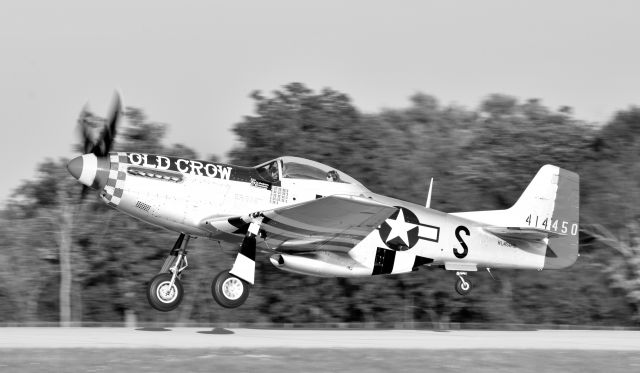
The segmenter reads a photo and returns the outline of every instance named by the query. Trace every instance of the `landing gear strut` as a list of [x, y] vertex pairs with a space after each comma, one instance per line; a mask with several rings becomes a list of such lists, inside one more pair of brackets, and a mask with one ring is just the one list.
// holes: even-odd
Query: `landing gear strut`
[[166, 312], [171, 311], [178, 307], [182, 300], [184, 293], [183, 287], [180, 280], [182, 272], [188, 267], [187, 256], [187, 247], [190, 237], [184, 234], [180, 234], [172, 249], [167, 257], [159, 274], [152, 278], [147, 289], [147, 298], [151, 306], [158, 311]]
[[256, 237], [259, 233], [261, 224], [263, 218], [261, 214], [255, 214], [243, 240], [238, 254], [231, 270], [220, 272], [213, 281], [211, 289], [212, 295], [215, 301], [224, 308], [233, 308], [238, 307], [245, 302], [249, 294], [250, 287], [254, 282], [256, 247]]
[[456, 291], [461, 295], [466, 295], [470, 292], [472, 288], [472, 284], [469, 280], [465, 279], [465, 277], [467, 273], [465, 272], [455, 272], [458, 277], [455, 286]]

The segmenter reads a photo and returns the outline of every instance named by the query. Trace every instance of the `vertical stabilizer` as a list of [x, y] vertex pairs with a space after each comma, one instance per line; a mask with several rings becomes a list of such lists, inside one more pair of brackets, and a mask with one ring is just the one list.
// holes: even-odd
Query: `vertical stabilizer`
[[578, 256], [579, 206], [579, 177], [576, 173], [551, 165], [545, 165], [538, 172], [517, 201], [511, 208], [504, 210], [482, 211], [455, 213], [454, 215], [484, 223], [491, 227], [518, 228], [531, 228], [542, 232], [547, 231], [553, 233], [548, 235], [544, 266], [545, 269], [558, 269], [567, 267], [573, 264]]
[[526, 226], [548, 230], [560, 235], [549, 236], [547, 246], [544, 269], [556, 269], [568, 267], [574, 263], [578, 256], [579, 206], [579, 178], [578, 174], [550, 165], [545, 165], [539, 171], [513, 207], [507, 210], [514, 218], [518, 219], [516, 226]]

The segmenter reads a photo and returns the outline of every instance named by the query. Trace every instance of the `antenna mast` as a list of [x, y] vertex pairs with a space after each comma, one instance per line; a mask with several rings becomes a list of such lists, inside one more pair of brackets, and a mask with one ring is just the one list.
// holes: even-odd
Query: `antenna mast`
[[433, 182], [433, 178], [431, 178], [430, 181], [428, 193], [427, 199], [425, 207], [428, 208], [430, 208], [431, 200], [432, 190]]

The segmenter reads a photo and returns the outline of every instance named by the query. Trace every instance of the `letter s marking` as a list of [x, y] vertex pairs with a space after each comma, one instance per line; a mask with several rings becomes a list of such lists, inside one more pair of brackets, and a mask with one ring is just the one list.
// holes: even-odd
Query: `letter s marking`
[[460, 231], [464, 232], [467, 236], [470, 236], [470, 232], [468, 228], [464, 226], [458, 226], [455, 231], [455, 235], [458, 241], [462, 247], [462, 252], [459, 252], [457, 248], [454, 247], [453, 250], [454, 255], [458, 258], [461, 259], [466, 257], [468, 253], [468, 247], [461, 236], [460, 235]]

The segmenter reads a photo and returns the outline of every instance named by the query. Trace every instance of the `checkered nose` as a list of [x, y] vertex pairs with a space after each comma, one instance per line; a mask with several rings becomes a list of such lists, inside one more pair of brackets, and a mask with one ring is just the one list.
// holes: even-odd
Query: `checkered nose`
[[83, 184], [94, 189], [102, 189], [106, 184], [109, 176], [110, 162], [107, 157], [97, 157], [93, 154], [85, 154], [71, 160], [67, 166], [69, 173]]

